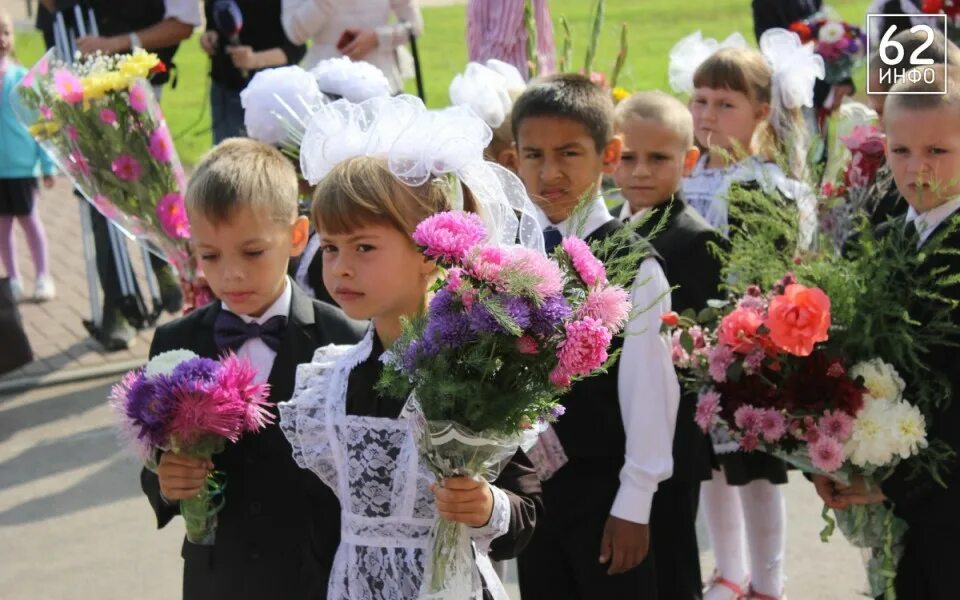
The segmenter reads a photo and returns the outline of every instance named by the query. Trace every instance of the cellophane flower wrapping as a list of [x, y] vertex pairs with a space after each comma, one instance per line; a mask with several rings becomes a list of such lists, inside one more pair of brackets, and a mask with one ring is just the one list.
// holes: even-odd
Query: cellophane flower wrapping
[[[565, 409], [556, 401], [576, 380], [596, 374], [616, 356], [608, 352], [614, 335], [619, 334], [632, 313], [629, 295], [581, 239], [566, 237], [551, 258], [524, 247], [504, 247], [487, 244], [487, 233], [479, 216], [452, 210], [432, 216], [420, 224], [412, 236], [426, 257], [436, 261], [442, 271], [425, 314], [404, 324], [403, 332], [394, 347], [378, 388], [390, 395], [403, 398], [413, 393], [420, 424], [419, 446], [422, 460], [438, 478], [457, 476], [480, 477], [491, 482], [518, 448], [524, 431], [560, 417]], [[465, 586], [473, 585], [474, 560], [467, 528], [440, 520], [438, 524], [423, 592], [450, 598], [471, 597]], [[638, 260], [622, 262], [635, 274]]]
[[[53, 48], [27, 73], [18, 87], [17, 116], [86, 198], [98, 211], [173, 265], [182, 279], [192, 283], [196, 278], [196, 268], [188, 246], [190, 229], [184, 204], [185, 175], [168, 127], [148, 79], [151, 73], [163, 65], [155, 55], [139, 50], [129, 55], [102, 56], [98, 54], [69, 63]], [[198, 305], [209, 299], [198, 299]]]
[[[159, 452], [169, 452], [209, 460], [224, 449], [226, 444], [236, 442], [242, 435], [259, 431], [273, 420], [268, 401], [269, 385], [255, 383], [256, 369], [249, 361], [228, 353], [218, 361], [200, 357], [188, 350], [175, 350], [157, 355], [143, 368], [128, 372], [110, 392], [110, 404], [118, 418], [121, 438], [149, 468], [155, 470]], [[197, 496], [179, 501], [179, 511], [185, 522], [187, 540], [194, 544], [213, 545], [218, 514], [226, 501], [226, 476], [222, 471], [212, 470]]]

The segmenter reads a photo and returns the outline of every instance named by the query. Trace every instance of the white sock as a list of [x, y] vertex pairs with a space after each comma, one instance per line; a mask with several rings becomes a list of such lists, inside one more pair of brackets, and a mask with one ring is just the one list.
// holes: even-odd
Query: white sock
[[[736, 488], [727, 484], [724, 472], [714, 469], [712, 479], [702, 483], [700, 505], [709, 534], [719, 575], [740, 586], [747, 576], [744, 548], [744, 517], [739, 494]], [[726, 587], [716, 586], [703, 599], [708, 600], [717, 600], [735, 597], [733, 592]]]
[[754, 591], [779, 598], [784, 593], [784, 562], [786, 527], [785, 502], [780, 486], [764, 480], [756, 480], [740, 488], [740, 496], [744, 513], [750, 560], [752, 586]]

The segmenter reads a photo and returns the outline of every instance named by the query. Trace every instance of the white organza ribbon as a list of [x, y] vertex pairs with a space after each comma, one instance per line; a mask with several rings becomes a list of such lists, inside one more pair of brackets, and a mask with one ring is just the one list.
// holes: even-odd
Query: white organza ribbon
[[313, 76], [298, 66], [287, 66], [258, 71], [240, 94], [241, 104], [244, 110], [244, 123], [249, 136], [259, 141], [273, 145], [279, 144], [287, 139], [291, 127], [302, 130], [309, 118], [310, 114], [326, 101]]
[[669, 82], [673, 90], [679, 93], [690, 95], [694, 89], [693, 81], [695, 72], [704, 61], [721, 48], [744, 48], [748, 46], [744, 37], [738, 32], [733, 33], [721, 42], [711, 38], [704, 38], [699, 30], [678, 41], [670, 51], [668, 73]]
[[537, 211], [518, 176], [498, 165], [483, 160], [483, 152], [492, 139], [492, 133], [488, 125], [470, 109], [458, 106], [436, 111], [427, 110], [420, 99], [408, 94], [394, 97], [378, 97], [356, 104], [341, 99], [322, 106], [311, 116], [300, 150], [301, 170], [306, 180], [315, 185], [340, 162], [356, 156], [375, 156], [385, 158], [392, 173], [402, 182], [411, 186], [423, 185], [432, 177], [454, 175], [469, 189], [477, 203], [478, 210], [490, 233], [490, 242], [506, 246], [517, 244], [543, 251], [543, 240], [536, 216]]
[[386, 77], [380, 69], [370, 63], [362, 61], [352, 61], [347, 57], [339, 57], [320, 61], [310, 71], [321, 91], [327, 95], [339, 97], [357, 103], [373, 98], [390, 96], [391, 92], [390, 84]]
[[468, 64], [464, 73], [456, 75], [449, 87], [449, 94], [452, 105], [470, 108], [488, 125], [494, 129], [503, 124], [512, 109], [513, 99], [511, 93], [524, 89], [525, 84], [519, 72], [514, 66], [492, 58], [486, 65], [474, 62]]
[[796, 33], [780, 28], [772, 28], [762, 34], [759, 42], [760, 50], [768, 61], [773, 72], [773, 102], [788, 109], [813, 106], [814, 88], [815, 80], [825, 77], [825, 69], [822, 57], [814, 52], [813, 44], [803, 44]]

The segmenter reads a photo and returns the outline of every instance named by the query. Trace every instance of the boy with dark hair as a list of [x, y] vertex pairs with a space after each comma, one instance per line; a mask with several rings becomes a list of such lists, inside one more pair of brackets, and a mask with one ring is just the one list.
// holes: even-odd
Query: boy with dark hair
[[[670, 477], [672, 466], [672, 440], [679, 398], [679, 385], [671, 363], [669, 342], [660, 336], [660, 315], [670, 310], [669, 287], [657, 258], [649, 256], [641, 261], [631, 296], [638, 313], [627, 326], [620, 355], [606, 374], [575, 383], [563, 400], [568, 412], [553, 426], [568, 462], [543, 484], [545, 515], [526, 551], [518, 558], [521, 592], [528, 598], [572, 599], [615, 598], [654, 598], [657, 590], [652, 556], [648, 556], [650, 509], [658, 483]], [[613, 104], [609, 96], [583, 76], [565, 74], [547, 77], [531, 85], [514, 105], [512, 123], [518, 155], [518, 172], [532, 198], [543, 212], [544, 236], [549, 251], [565, 236], [580, 237], [589, 243], [609, 237], [624, 226], [611, 217], [598, 191], [602, 174], [612, 175], [619, 161], [622, 142], [613, 135]], [[582, 197], [594, 194], [585, 210], [576, 210]]]

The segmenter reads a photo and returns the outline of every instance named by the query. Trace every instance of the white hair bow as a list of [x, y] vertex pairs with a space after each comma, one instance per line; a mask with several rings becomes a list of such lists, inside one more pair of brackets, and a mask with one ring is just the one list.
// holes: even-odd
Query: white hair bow
[[321, 91], [327, 95], [345, 98], [351, 102], [358, 103], [374, 97], [385, 97], [391, 94], [390, 84], [383, 72], [373, 64], [362, 61], [353, 61], [348, 57], [339, 57], [320, 61], [310, 71]]
[[747, 43], [743, 36], [738, 32], [733, 33], [721, 42], [711, 38], [703, 38], [699, 30], [679, 40], [670, 51], [668, 72], [669, 82], [674, 91], [688, 95], [692, 94], [694, 87], [693, 81], [695, 72], [704, 61], [721, 48], [747, 48]]
[[469, 63], [463, 73], [456, 75], [449, 87], [449, 96], [453, 105], [466, 107], [474, 111], [486, 124], [495, 129], [504, 123], [512, 108], [513, 100], [511, 93], [524, 88], [525, 84], [518, 70], [511, 65], [492, 58], [486, 65], [474, 62]]
[[813, 44], [803, 44], [796, 33], [780, 28], [774, 28], [762, 33], [759, 44], [761, 51], [770, 64], [773, 74], [773, 102], [788, 109], [813, 106], [814, 86], [816, 80], [825, 78], [825, 68], [823, 58], [814, 52]]
[[307, 72], [296, 65], [258, 71], [240, 94], [241, 104], [244, 110], [244, 122], [248, 135], [255, 139], [271, 145], [282, 144], [297, 136], [292, 132], [302, 131], [313, 111], [327, 100], [318, 88], [315, 79]]

